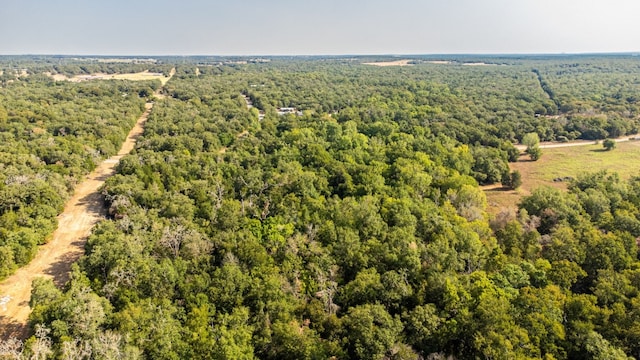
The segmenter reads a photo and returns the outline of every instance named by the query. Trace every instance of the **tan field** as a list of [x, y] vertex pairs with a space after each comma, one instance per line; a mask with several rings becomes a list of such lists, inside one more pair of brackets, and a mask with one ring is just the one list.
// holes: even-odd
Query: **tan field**
[[108, 80], [112, 79], [119, 80], [129, 80], [134, 81], [155, 80], [157, 79], [163, 82], [163, 86], [170, 77], [166, 77], [162, 74], [158, 73], [152, 73], [148, 71], [125, 74], [111, 74], [99, 73], [88, 75], [78, 75], [71, 77], [61, 74], [56, 74], [46, 73], [56, 81], [64, 81], [79, 82], [93, 80]]
[[380, 67], [393, 66], [412, 66], [414, 65], [409, 63], [413, 60], [404, 59], [406, 60], [389, 61], [385, 62], [380, 62], [362, 63], [365, 65], [382, 66]]
[[515, 191], [503, 189], [499, 184], [482, 187], [486, 194], [489, 206], [488, 211], [493, 214], [500, 212], [502, 208], [516, 207], [522, 196], [528, 195], [536, 188], [542, 186], [549, 186], [563, 189], [567, 189], [568, 181], [553, 181], [557, 178], [571, 177], [575, 178], [581, 174], [603, 170], [618, 173], [623, 180], [631, 177], [640, 175], [640, 168], [634, 165], [640, 161], [640, 141], [630, 141], [626, 139], [618, 139], [616, 148], [610, 151], [604, 151], [603, 146], [592, 141], [550, 145], [544, 148], [542, 157], [537, 161], [530, 161], [528, 156], [522, 155], [519, 161], [510, 164], [511, 170], [518, 170], [522, 176], [522, 186]]

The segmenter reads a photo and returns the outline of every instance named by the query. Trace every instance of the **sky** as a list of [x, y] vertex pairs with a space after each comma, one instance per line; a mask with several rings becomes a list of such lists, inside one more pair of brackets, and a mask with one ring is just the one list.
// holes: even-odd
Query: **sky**
[[640, 1], [634, 0], [214, 0], [2, 0], [0, 4], [0, 55], [30, 54], [101, 55], [308, 55], [381, 54], [502, 54], [640, 52]]

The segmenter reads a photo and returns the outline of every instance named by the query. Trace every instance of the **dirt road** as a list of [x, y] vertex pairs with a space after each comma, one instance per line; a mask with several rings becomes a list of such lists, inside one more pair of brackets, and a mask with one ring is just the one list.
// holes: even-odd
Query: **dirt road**
[[[592, 140], [578, 140], [574, 141], [561, 143], [551, 142], [541, 142], [539, 146], [541, 149], [571, 147], [578, 146], [593, 145], [598, 143], [598, 141]], [[630, 141], [634, 139], [638, 139], [639, 134], [634, 135], [628, 135], [613, 139], [616, 142], [623, 142]], [[526, 145], [514, 145], [517, 149], [522, 151], [526, 150]]]
[[84, 252], [84, 244], [94, 225], [106, 215], [102, 197], [98, 190], [107, 178], [115, 173], [115, 167], [121, 158], [133, 149], [137, 139], [143, 132], [143, 126], [153, 106], [151, 102], [145, 105], [145, 110], [129, 133], [118, 154], [105, 160], [76, 187], [74, 194], [67, 202], [63, 211], [58, 217], [58, 228], [53, 234], [52, 239], [45, 245], [41, 246], [35, 258], [27, 265], [19, 269], [16, 273], [0, 283], [0, 339], [6, 339], [10, 337], [25, 338], [28, 334], [27, 320], [31, 310], [29, 306], [32, 281], [38, 277], [52, 278], [59, 287], [68, 280], [71, 266]]

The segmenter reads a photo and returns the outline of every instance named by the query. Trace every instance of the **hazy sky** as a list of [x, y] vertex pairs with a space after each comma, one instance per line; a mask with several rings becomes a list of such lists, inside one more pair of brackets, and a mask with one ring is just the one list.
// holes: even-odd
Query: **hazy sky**
[[0, 54], [69, 54], [158, 55], [162, 54], [245, 55], [306, 54], [409, 54], [633, 52], [640, 51], [640, 1], [634, 0], [271, 0], [1, 0], [0, 5]]

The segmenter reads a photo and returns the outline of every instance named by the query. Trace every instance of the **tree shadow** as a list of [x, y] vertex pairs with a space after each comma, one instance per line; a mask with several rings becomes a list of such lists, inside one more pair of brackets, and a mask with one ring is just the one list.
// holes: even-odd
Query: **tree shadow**
[[591, 149], [588, 151], [593, 152], [606, 152], [611, 151], [605, 148], [600, 148], [602, 149]]
[[508, 192], [514, 190], [509, 187], [505, 186], [501, 186], [493, 188], [489, 190], [486, 191], [493, 192]]
[[0, 340], [7, 340], [11, 338], [16, 338], [22, 340], [24, 340], [30, 336], [31, 332], [28, 324], [19, 323], [12, 319], [4, 315], [0, 315]]
[[54, 284], [59, 288], [66, 284], [70, 278], [71, 265], [77, 261], [84, 253], [84, 245], [86, 242], [86, 237], [72, 243], [72, 245], [76, 247], [81, 251], [70, 251], [59, 258], [42, 272], [53, 277]]
[[114, 170], [105, 172], [95, 176], [95, 177], [92, 178], [99, 181], [106, 181], [107, 179], [115, 174], [115, 168]]
[[77, 204], [83, 205], [87, 207], [87, 212], [93, 215], [101, 217], [106, 217], [107, 213], [107, 208], [106, 208], [103, 195], [99, 192], [93, 192], [78, 200]]

